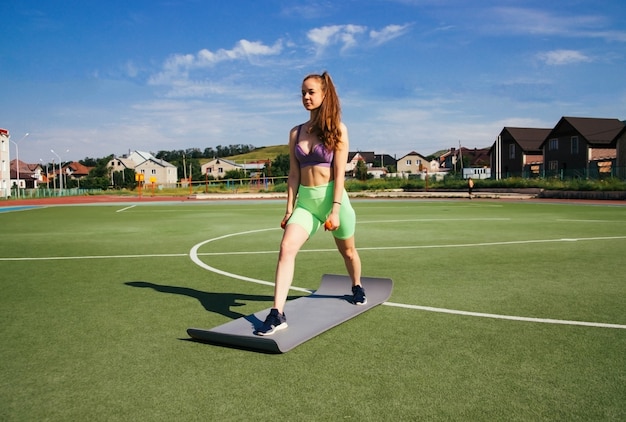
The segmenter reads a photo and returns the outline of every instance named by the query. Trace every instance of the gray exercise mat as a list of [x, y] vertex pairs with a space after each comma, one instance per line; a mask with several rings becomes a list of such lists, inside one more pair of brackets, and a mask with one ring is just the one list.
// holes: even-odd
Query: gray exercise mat
[[325, 274], [322, 279], [319, 289], [309, 296], [302, 297], [287, 302], [284, 311], [287, 318], [288, 328], [276, 332], [269, 336], [257, 336], [253, 332], [261, 326], [271, 309], [267, 309], [232, 321], [209, 330], [194, 328], [190, 328], [186, 331], [192, 338], [201, 341], [228, 346], [274, 353], [284, 353], [331, 328], [368, 310], [384, 302], [390, 297], [393, 284], [392, 279], [362, 277], [361, 281], [366, 293], [367, 305], [355, 305], [349, 302], [351, 298], [351, 279], [346, 276]]

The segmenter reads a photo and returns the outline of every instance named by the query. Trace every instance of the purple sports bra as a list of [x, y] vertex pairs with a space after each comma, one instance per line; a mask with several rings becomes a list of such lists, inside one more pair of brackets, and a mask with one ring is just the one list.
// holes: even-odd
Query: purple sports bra
[[311, 166], [315, 166], [330, 167], [334, 157], [334, 151], [328, 151], [323, 143], [315, 144], [309, 153], [305, 154], [299, 144], [300, 130], [301, 132], [302, 124], [298, 128], [296, 141], [295, 154], [296, 158], [300, 164], [300, 168]]

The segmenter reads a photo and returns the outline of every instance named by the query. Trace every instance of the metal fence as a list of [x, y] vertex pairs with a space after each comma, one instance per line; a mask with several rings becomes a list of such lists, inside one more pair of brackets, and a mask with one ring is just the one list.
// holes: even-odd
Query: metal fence
[[[528, 166], [521, 172], [502, 172], [501, 178], [505, 178], [518, 177], [532, 179], [543, 178], [547, 178], [565, 180], [581, 179], [586, 180], [604, 180], [613, 178], [622, 180], [626, 180], [626, 167], [608, 166], [602, 166], [594, 165], [586, 168], [552, 170], [543, 168], [543, 166]], [[493, 172], [492, 177], [497, 176]]]
[[14, 188], [10, 190], [10, 197], [5, 199], [33, 199], [53, 197], [74, 196], [96, 194], [104, 192], [100, 189], [82, 189], [78, 188], [58, 189], [41, 188], [31, 189], [20, 189]]
[[622, 180], [626, 180], [626, 167], [617, 167], [613, 166], [607, 167], [590, 166], [589, 168], [577, 169], [561, 169], [556, 171], [546, 170], [544, 172], [544, 177], [548, 178], [571, 179], [577, 179], [600, 180], [614, 178]]

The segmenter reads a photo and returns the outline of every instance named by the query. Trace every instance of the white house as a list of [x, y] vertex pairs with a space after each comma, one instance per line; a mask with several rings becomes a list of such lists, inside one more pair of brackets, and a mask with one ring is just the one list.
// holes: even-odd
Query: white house
[[10, 188], [10, 150], [9, 131], [5, 129], [0, 128], [0, 197], [5, 198], [11, 195]]
[[425, 157], [418, 153], [414, 151], [412, 151], [399, 159], [397, 162], [397, 172], [402, 174], [405, 173], [414, 174], [418, 174], [427, 171], [432, 172], [432, 168], [431, 163]]
[[133, 151], [128, 156], [118, 157], [114, 157], [107, 165], [111, 172], [122, 171], [125, 169], [132, 169], [138, 174], [144, 174], [144, 183], [152, 183], [152, 179], [156, 185], [163, 187], [176, 187], [178, 179], [177, 167], [163, 160], [155, 158], [152, 154], [140, 151]]
[[217, 179], [224, 177], [226, 172], [233, 170], [243, 170], [245, 169], [243, 165], [240, 165], [232, 161], [221, 158], [215, 158], [208, 162], [201, 165], [201, 171], [203, 175], [207, 175], [212, 176]]

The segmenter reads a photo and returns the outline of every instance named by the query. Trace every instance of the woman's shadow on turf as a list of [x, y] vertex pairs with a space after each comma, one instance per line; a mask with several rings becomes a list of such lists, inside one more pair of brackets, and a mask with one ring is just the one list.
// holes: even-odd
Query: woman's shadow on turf
[[[200, 291], [195, 289], [175, 286], [161, 285], [144, 281], [134, 281], [124, 283], [130, 287], [149, 288], [161, 293], [175, 294], [189, 297], [197, 299], [207, 311], [217, 313], [232, 319], [238, 319], [247, 315], [232, 310], [231, 308], [236, 307], [245, 306], [245, 301], [256, 301], [273, 302], [273, 296], [263, 295], [250, 295], [235, 293], [215, 293]], [[300, 296], [291, 296], [287, 299], [294, 299]]]

